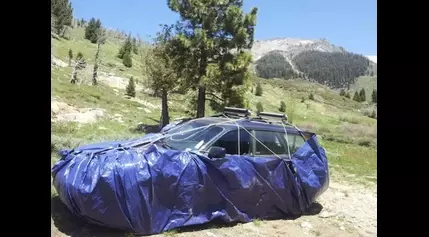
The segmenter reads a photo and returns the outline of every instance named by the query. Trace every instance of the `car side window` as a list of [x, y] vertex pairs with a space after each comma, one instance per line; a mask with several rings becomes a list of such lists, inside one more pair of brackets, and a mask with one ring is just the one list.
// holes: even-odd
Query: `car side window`
[[[237, 155], [238, 153], [238, 130], [234, 130], [228, 132], [218, 139], [213, 145], [213, 146], [217, 146], [225, 148], [226, 152], [226, 154], [233, 155]], [[251, 146], [250, 140], [250, 136], [245, 130], [241, 129], [240, 130], [240, 155], [246, 155], [250, 154]]]
[[[288, 134], [287, 136], [287, 140], [289, 144], [289, 147], [291, 155], [297, 151], [305, 142], [304, 138], [298, 134]], [[283, 137], [286, 138], [286, 136]]]
[[274, 156], [273, 152], [278, 155], [283, 154], [287, 151], [285, 145], [284, 147], [285, 142], [283, 141], [284, 139], [281, 134], [277, 132], [267, 131], [259, 131], [255, 130], [255, 136], [259, 142], [257, 141], [256, 140], [255, 155], [265, 155]]

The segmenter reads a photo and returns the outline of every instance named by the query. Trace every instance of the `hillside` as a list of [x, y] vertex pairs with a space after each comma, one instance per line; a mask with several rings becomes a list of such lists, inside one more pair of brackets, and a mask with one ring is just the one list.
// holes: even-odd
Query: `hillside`
[[[258, 221], [234, 227], [197, 230], [186, 236], [198, 236], [214, 232], [220, 236], [236, 236], [246, 230], [250, 235], [255, 236], [262, 230], [273, 235], [286, 235], [283, 229], [288, 229], [288, 234], [318, 236], [323, 232], [329, 232], [334, 236], [376, 235], [376, 228], [373, 224], [376, 219], [376, 196], [373, 191], [377, 180], [377, 135], [376, 130], [377, 120], [364, 115], [364, 112], [373, 108], [346, 98], [324, 85], [300, 79], [283, 80], [275, 79], [266, 80], [255, 76], [252, 80], [253, 90], [258, 82], [262, 84], [263, 94], [259, 96], [249, 93], [250, 109], [256, 111], [256, 104], [261, 101], [265, 111], [277, 112], [282, 99], [286, 104], [286, 112], [291, 122], [302, 128], [316, 132], [319, 136], [319, 140], [326, 149], [329, 161], [333, 187], [319, 200], [325, 207], [326, 220], [316, 216], [311, 216], [289, 221], [280, 220], [272, 221]], [[120, 59], [116, 56], [124, 40], [109, 36], [100, 51], [99, 84], [94, 86], [90, 83], [97, 46], [84, 39], [84, 28], [77, 27], [70, 30], [70, 40], [54, 36], [52, 40], [52, 54], [53, 60], [51, 80], [52, 88], [51, 111], [52, 128], [51, 147], [51, 165], [58, 159], [57, 152], [61, 149], [94, 142], [141, 136], [146, 132], [143, 125], [157, 125], [160, 117], [161, 101], [159, 97], [154, 97], [151, 92], [145, 85], [146, 79], [143, 75], [142, 59], [145, 45], [141, 45], [139, 54], [132, 54], [133, 64], [131, 68], [125, 67]], [[52, 204], [52, 236], [106, 236], [106, 230], [112, 237], [112, 231], [88, 226], [72, 217], [59, 202], [55, 189], [51, 186]], [[68, 53], [70, 49], [76, 54], [81, 51], [87, 63], [86, 68], [79, 73], [81, 80], [78, 84], [70, 84], [72, 67], [68, 66]], [[187, 115], [187, 102], [190, 98], [188, 94], [172, 94], [169, 98], [169, 108], [173, 120]], [[136, 98], [125, 97], [125, 89], [131, 76], [137, 80]], [[358, 80], [357, 89], [369, 83]], [[355, 205], [355, 198], [366, 201]], [[207, 115], [214, 114], [207, 105]], [[314, 227], [308, 228], [303, 223], [311, 223]], [[186, 233], [167, 233], [181, 235], [185, 237]], [[309, 100], [310, 94], [315, 99]], [[124, 236], [122, 233], [113, 236]]]
[[[271, 40], [255, 41], [252, 51], [256, 72], [260, 76], [264, 78], [271, 78], [275, 77], [289, 79], [291, 74], [287, 68], [293, 68], [294, 75], [302, 75], [307, 79], [311, 81], [315, 81], [334, 88], [349, 88], [351, 84], [354, 84], [356, 79], [361, 76], [372, 76], [377, 75], [377, 64], [373, 61], [375, 56], [369, 57], [348, 52], [343, 48], [329, 43], [326, 39], [314, 40], [307, 40], [288, 38]], [[283, 72], [281, 73], [266, 73], [270, 71]]]

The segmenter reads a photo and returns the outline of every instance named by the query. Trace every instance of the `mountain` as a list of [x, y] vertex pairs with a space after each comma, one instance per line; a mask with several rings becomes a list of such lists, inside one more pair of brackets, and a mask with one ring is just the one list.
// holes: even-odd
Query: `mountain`
[[326, 85], [332, 88], [349, 88], [356, 80], [359, 76], [375, 76], [377, 72], [376, 56], [365, 56], [347, 51], [343, 47], [332, 44], [326, 39], [313, 40], [293, 38], [280, 38], [268, 40], [256, 40], [251, 51], [253, 57], [255, 74], [263, 78], [282, 78], [287, 79], [299, 77]]
[[371, 61], [374, 63], [377, 63], [377, 55], [367, 55], [366, 57]]

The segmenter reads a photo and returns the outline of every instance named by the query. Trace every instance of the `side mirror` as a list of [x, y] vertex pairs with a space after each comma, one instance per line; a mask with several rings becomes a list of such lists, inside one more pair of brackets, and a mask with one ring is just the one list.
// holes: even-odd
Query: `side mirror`
[[225, 148], [222, 147], [212, 146], [209, 151], [208, 156], [208, 157], [212, 159], [215, 158], [224, 158], [226, 154], [226, 152]]

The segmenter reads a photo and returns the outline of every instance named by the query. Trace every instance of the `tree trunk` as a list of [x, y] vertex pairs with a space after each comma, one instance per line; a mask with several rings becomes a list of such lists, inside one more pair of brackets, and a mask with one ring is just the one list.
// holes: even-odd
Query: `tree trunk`
[[205, 105], [206, 87], [204, 86], [199, 86], [198, 90], [197, 107], [197, 118], [200, 118], [205, 116]]
[[162, 89], [162, 99], [161, 104], [162, 102], [161, 120], [161, 128], [165, 126], [169, 123], [168, 103], [168, 94], [166, 90], [164, 89]]
[[78, 63], [77, 61], [75, 66], [74, 66], [72, 71], [70, 83], [72, 84], [76, 84], [77, 80], [77, 67]]
[[92, 83], [93, 85], [97, 85], [98, 84], [97, 82], [98, 66], [98, 62], [100, 47], [100, 42], [98, 42], [96, 56], [95, 54], [95, 59], [93, 73]]

